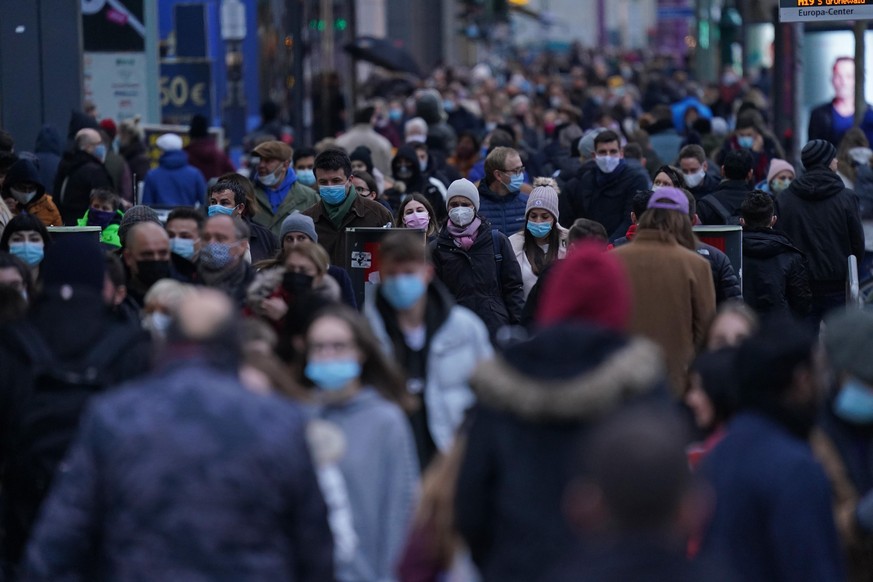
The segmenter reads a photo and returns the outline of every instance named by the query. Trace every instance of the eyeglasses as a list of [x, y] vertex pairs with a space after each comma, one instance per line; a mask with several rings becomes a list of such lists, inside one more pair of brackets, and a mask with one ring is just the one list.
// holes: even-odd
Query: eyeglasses
[[508, 170], [503, 170], [504, 173], [517, 176], [518, 175], [522, 175], [525, 173], [525, 169], [524, 165], [514, 169]]
[[355, 190], [358, 195], [363, 195], [367, 194], [371, 192], [371, 190], [365, 187], [355, 187]]

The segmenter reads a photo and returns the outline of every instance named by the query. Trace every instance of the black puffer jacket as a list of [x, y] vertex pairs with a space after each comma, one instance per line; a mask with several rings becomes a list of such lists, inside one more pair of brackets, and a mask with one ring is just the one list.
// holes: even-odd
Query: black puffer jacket
[[859, 265], [864, 255], [864, 235], [857, 196], [852, 190], [845, 188], [837, 174], [824, 167], [816, 166], [794, 181], [776, 197], [778, 221], [776, 226], [807, 258], [809, 269], [810, 285], [814, 294], [836, 293], [844, 289], [847, 276], [847, 256], [856, 255]]
[[744, 229], [742, 242], [743, 248], [744, 296], [746, 303], [762, 316], [779, 313], [790, 313], [799, 317], [808, 315], [811, 305], [811, 294], [805, 257], [784, 234], [768, 229]]
[[[748, 194], [752, 190], [752, 186], [745, 180], [723, 180], [712, 194], [703, 197], [699, 202], [697, 208], [697, 214], [702, 224], [710, 225], [739, 224], [739, 217], [740, 207]], [[722, 209], [728, 213], [728, 217], [723, 216]]]
[[[507, 237], [498, 231], [493, 231], [492, 226], [483, 218], [476, 240], [468, 252], [455, 245], [445, 226], [431, 245], [431, 249], [436, 275], [455, 297], [457, 303], [476, 313], [485, 324], [493, 341], [502, 326], [520, 324], [524, 300], [521, 271]], [[495, 250], [500, 254], [499, 262]]]
[[584, 164], [575, 178], [568, 183], [565, 194], [571, 214], [566, 217], [563, 207], [560, 219], [562, 226], [568, 227], [578, 218], [586, 218], [597, 221], [605, 227], [610, 241], [623, 236], [631, 223], [630, 217], [633, 196], [637, 191], [650, 189], [645, 173], [636, 171], [623, 161], [612, 173], [604, 173], [597, 167], [592, 168]]
[[743, 292], [734, 268], [727, 255], [714, 246], [699, 241], [696, 247], [697, 253], [708, 260], [712, 270], [714, 286], [716, 291], [716, 302], [719, 304], [726, 300], [731, 299], [742, 298]]

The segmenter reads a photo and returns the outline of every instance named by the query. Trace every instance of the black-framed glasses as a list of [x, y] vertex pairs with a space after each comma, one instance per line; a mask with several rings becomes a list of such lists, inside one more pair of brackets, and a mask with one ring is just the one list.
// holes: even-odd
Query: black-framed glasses
[[518, 175], [522, 175], [525, 173], [525, 169], [524, 165], [514, 169], [508, 170], [503, 170], [504, 173], [517, 176]]

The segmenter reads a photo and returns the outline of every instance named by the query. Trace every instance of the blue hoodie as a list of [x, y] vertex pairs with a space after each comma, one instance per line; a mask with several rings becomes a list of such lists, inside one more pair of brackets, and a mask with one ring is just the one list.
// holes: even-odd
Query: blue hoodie
[[207, 185], [200, 171], [188, 164], [188, 156], [183, 150], [163, 152], [159, 161], [159, 167], [151, 170], [145, 177], [142, 204], [152, 206], [192, 206], [205, 204]]

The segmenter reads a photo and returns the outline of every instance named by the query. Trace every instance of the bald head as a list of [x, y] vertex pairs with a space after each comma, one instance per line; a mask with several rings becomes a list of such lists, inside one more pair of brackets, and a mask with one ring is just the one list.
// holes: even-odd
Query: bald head
[[235, 313], [234, 306], [226, 294], [219, 291], [207, 288], [198, 288], [185, 297], [179, 304], [176, 312], [178, 333], [181, 338], [188, 341], [197, 342], [210, 341], [218, 338], [232, 321]]
[[170, 256], [169, 239], [165, 229], [152, 222], [143, 222], [135, 224], [126, 234], [126, 245], [123, 255], [126, 264], [133, 273], [137, 272], [136, 263], [143, 261], [168, 261]]
[[88, 151], [97, 145], [103, 143], [100, 135], [96, 130], [89, 128], [85, 128], [78, 131], [75, 136], [76, 149]]

